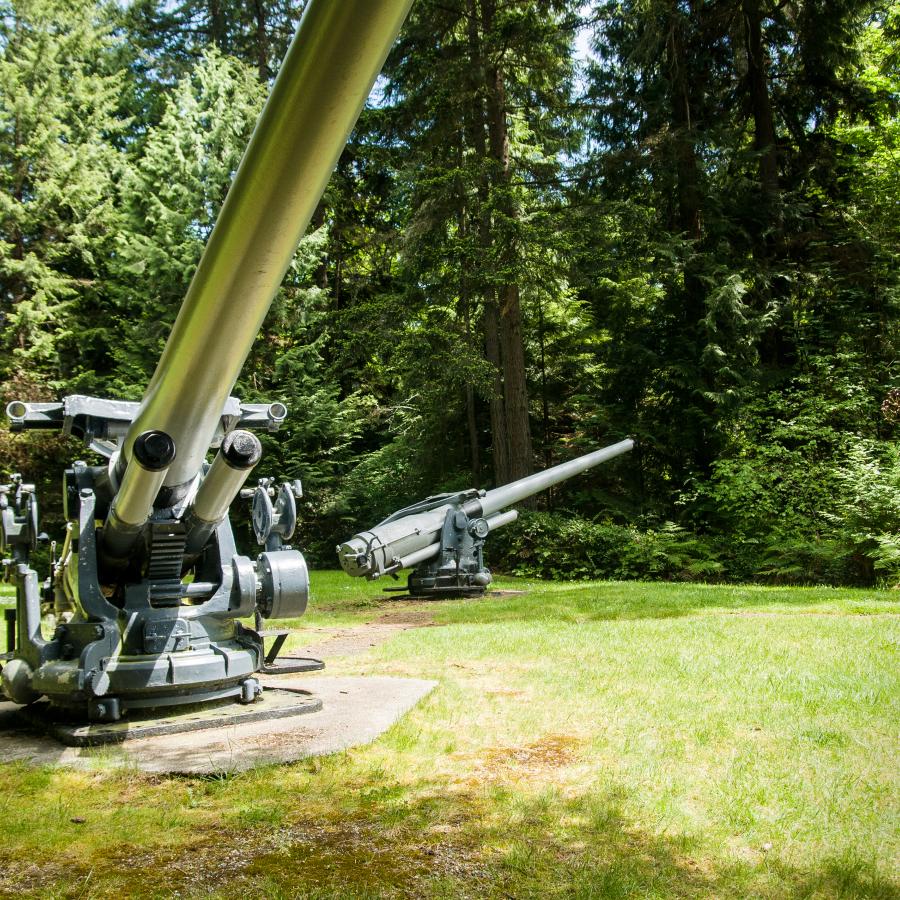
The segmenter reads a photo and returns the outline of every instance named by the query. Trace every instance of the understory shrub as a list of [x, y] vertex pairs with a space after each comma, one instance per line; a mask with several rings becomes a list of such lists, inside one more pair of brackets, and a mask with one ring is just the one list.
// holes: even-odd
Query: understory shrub
[[640, 530], [636, 527], [598, 522], [567, 514], [544, 512], [522, 512], [517, 522], [495, 533], [488, 544], [489, 563], [495, 570], [514, 575], [550, 578], [583, 579], [682, 579], [713, 580], [721, 576], [723, 568], [714, 545], [670, 523], [657, 530]]
[[592, 521], [575, 515], [541, 512], [522, 512], [518, 521], [492, 534], [487, 546], [487, 563], [496, 573], [549, 579], [686, 580], [717, 582], [758, 582], [785, 585], [823, 584], [848, 586], [895, 585], [900, 568], [900, 537], [886, 534], [863, 537], [843, 532], [825, 537], [778, 531], [763, 537], [698, 535], [671, 523], [655, 529]]

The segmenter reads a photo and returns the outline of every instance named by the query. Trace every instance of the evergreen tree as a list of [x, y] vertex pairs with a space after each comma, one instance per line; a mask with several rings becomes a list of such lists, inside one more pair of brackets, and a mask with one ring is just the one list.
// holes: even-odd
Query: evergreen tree
[[[570, 93], [572, 16], [565, 3], [509, 3], [486, 0], [441, 4], [424, 1], [414, 8], [400, 44], [387, 68], [389, 99], [394, 105], [383, 119], [404, 160], [399, 179], [410, 199], [400, 274], [408, 311], [401, 347], [408, 345], [406, 380], [430, 409], [441, 413], [444, 430], [431, 429], [425, 440], [468, 447], [468, 462], [478, 478], [481, 410], [476, 408], [478, 394], [487, 399], [494, 478], [504, 482], [531, 472], [533, 464], [524, 311], [543, 287], [553, 282], [561, 267], [560, 250], [544, 210], [560, 167], [560, 152], [570, 143], [559, 118]], [[450, 419], [463, 402], [462, 422]], [[463, 442], [458, 422], [469, 436]]]
[[304, 4], [282, 0], [252, 0], [245, 2], [230, 0], [183, 0], [173, 3], [166, 0], [136, 0], [125, 10], [124, 21], [130, 34], [143, 50], [151, 64], [152, 75], [163, 84], [170, 84], [189, 72], [207, 50], [214, 48], [222, 53], [239, 59], [254, 67], [261, 82], [268, 82], [277, 71], [296, 30]]
[[160, 123], [147, 131], [139, 155], [122, 178], [119, 192], [122, 220], [116, 239], [116, 251], [111, 264], [121, 340], [114, 349], [121, 393], [141, 393], [155, 367], [250, 136], [266, 92], [250, 67], [212, 50], [206, 53], [190, 75], [182, 79], [168, 96]]
[[17, 379], [17, 390], [43, 393], [93, 384], [108, 371], [110, 334], [104, 323], [105, 275], [119, 221], [113, 195], [123, 161], [118, 143], [128, 124], [118, 113], [125, 75], [112, 69], [116, 45], [102, 8], [89, 0], [16, 0], [0, 5], [0, 287], [3, 322], [3, 380]]
[[[583, 270], [593, 287], [586, 288], [601, 322], [609, 321], [616, 331], [611, 351], [641, 364], [612, 365], [611, 393], [626, 398], [653, 444], [653, 468], [674, 487], [706, 472], [727, 447], [729, 423], [761, 383], [783, 382], [823, 337], [832, 343], [845, 327], [834, 319], [843, 308], [859, 317], [863, 308], [841, 271], [848, 263], [835, 248], [846, 244], [848, 222], [836, 204], [841, 189], [833, 177], [833, 145], [828, 135], [836, 116], [859, 117], [875, 99], [861, 81], [857, 38], [872, 6], [855, 0], [830, 5], [828, 15], [814, 3], [790, 5], [744, 2], [682, 4], [657, 0], [650, 4], [605, 4], [598, 7], [597, 60], [590, 76], [591, 132], [594, 145], [579, 201], [593, 216], [600, 205], [626, 254], [587, 238]], [[625, 319], [610, 318], [613, 290], [626, 299]], [[806, 314], [810, 296], [816, 296], [813, 319]]]

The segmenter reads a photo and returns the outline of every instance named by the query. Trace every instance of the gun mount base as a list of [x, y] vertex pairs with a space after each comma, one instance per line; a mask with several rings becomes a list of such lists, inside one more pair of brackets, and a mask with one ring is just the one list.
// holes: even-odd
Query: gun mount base
[[24, 718], [32, 725], [68, 746], [79, 747], [109, 745], [138, 739], [240, 725], [248, 723], [287, 718], [320, 711], [323, 707], [322, 700], [302, 691], [268, 688], [258, 700], [246, 705], [226, 699], [216, 703], [195, 703], [161, 714], [157, 711], [145, 710], [131, 715], [127, 720], [86, 723], [74, 719], [52, 704], [42, 701], [19, 710], [19, 716]]
[[414, 572], [410, 576], [406, 585], [382, 588], [385, 593], [396, 593], [402, 596], [398, 599], [419, 600], [469, 599], [483, 597], [488, 587], [479, 585], [468, 585], [461, 581], [454, 579], [452, 583], [437, 584], [433, 583], [436, 579], [427, 575], [419, 580]]
[[406, 591], [410, 598], [425, 599], [471, 598], [482, 596], [492, 580], [492, 575], [483, 562], [483, 545], [491, 527], [491, 522], [481, 517], [471, 516], [463, 509], [450, 505], [445, 514], [439, 535], [439, 541], [427, 548], [422, 555], [426, 557], [418, 563], [410, 574], [405, 587], [388, 587], [385, 591]]
[[[136, 490], [122, 506], [129, 552], [104, 539], [122, 493], [114, 493], [115, 466], [89, 466], [77, 460], [64, 478], [64, 506], [69, 523], [59, 555], [52, 545], [50, 576], [42, 581], [28, 559], [40, 540], [35, 488], [18, 477], [0, 487], [0, 545], [6, 577], [16, 583], [16, 609], [6, 617], [7, 645], [0, 674], [0, 694], [21, 705], [32, 705], [42, 697], [68, 721], [116, 723], [126, 715], [130, 723], [150, 709], [173, 710], [202, 703], [254, 703], [263, 691], [258, 678], [275, 660], [280, 645], [266, 655], [259, 626], [265, 618], [292, 618], [303, 614], [308, 600], [308, 574], [303, 555], [282, 543], [295, 526], [285, 513], [279, 520], [280, 532], [269, 540], [256, 562], [238, 552], [224, 502], [240, 489], [247, 467], [215, 480], [216, 462], [207, 471], [196, 491], [174, 506], [155, 506], [156, 482], [149, 493]], [[246, 432], [230, 431], [224, 444], [238, 434], [253, 451], [259, 442]], [[199, 529], [188, 526], [196, 519], [202, 526], [202, 540], [187, 548]], [[213, 485], [212, 502], [200, 503], [204, 488]], [[256, 629], [241, 623], [257, 611]], [[135, 449], [135, 459], [151, 474], [159, 474], [140, 460]], [[94, 429], [102, 430], [99, 412], [92, 420]], [[322, 667], [305, 663], [303, 671]]]

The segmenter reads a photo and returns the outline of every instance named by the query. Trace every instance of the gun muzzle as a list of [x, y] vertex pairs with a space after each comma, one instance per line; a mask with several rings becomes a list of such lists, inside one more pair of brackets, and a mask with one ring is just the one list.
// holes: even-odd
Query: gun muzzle
[[101, 540], [103, 553], [107, 559], [122, 560], [127, 558], [144, 528], [151, 513], [154, 501], [163, 485], [168, 470], [177, 455], [174, 440], [167, 433], [157, 430], [145, 431], [137, 437], [132, 448], [132, 457], [126, 468], [103, 528]]
[[359, 533], [337, 548], [340, 565], [349, 576], [374, 578], [394, 568], [395, 561], [437, 544], [450, 504], [445, 504], [427, 511], [417, 513], [378, 525], [370, 531]]

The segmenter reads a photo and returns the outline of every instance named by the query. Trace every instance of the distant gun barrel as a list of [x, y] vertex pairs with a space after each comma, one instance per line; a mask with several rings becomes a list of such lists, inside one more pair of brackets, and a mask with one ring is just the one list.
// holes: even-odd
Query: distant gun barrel
[[482, 498], [467, 505], [466, 512], [487, 516], [513, 505], [633, 449], [635, 442], [631, 439], [626, 439], [617, 443], [489, 491]]
[[[426, 595], [440, 591], [470, 594], [479, 593], [490, 580], [490, 573], [484, 568], [480, 551], [489, 532], [516, 520], [516, 511], [502, 512], [508, 507], [631, 450], [634, 446], [634, 440], [627, 439], [610, 446], [489, 491], [472, 490], [433, 497], [393, 514], [370, 530], [358, 534], [336, 548], [340, 563], [346, 574], [372, 579], [393, 574], [402, 569], [419, 567], [415, 576], [410, 575], [410, 592]], [[442, 568], [448, 569], [446, 576], [439, 574]]]
[[184, 495], [203, 464], [228, 397], [352, 129], [411, 4], [411, 0], [310, 0], [228, 194], [158, 365], [125, 440], [121, 468], [130, 462], [136, 437], [147, 430], [163, 431], [172, 437], [179, 453], [163, 479], [171, 502]]

